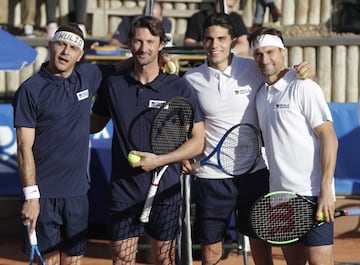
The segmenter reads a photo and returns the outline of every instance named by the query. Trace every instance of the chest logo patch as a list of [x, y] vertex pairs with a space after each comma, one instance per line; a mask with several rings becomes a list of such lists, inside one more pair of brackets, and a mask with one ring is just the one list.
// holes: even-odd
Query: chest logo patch
[[89, 93], [88, 89], [81, 91], [77, 93], [76, 93], [78, 101], [84, 100], [85, 99], [89, 97]]
[[240, 89], [234, 89], [233, 91], [233, 95], [236, 96], [241, 95], [245, 95], [250, 94], [251, 90], [251, 88], [244, 88]]
[[167, 102], [163, 100], [149, 100], [149, 102], [148, 107], [151, 108], [155, 108], [159, 109], [162, 105], [163, 104]]

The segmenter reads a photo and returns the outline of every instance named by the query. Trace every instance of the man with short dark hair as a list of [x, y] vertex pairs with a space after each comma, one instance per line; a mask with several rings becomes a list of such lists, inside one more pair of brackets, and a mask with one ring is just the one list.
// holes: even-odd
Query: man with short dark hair
[[[213, 9], [201, 10], [194, 14], [189, 18], [187, 23], [187, 27], [184, 39], [184, 46], [202, 46], [203, 36], [203, 31], [202, 26], [205, 19], [210, 15], [216, 12], [221, 12], [219, 2], [219, 0], [214, 0]], [[235, 27], [235, 31], [234, 32], [236, 39], [235, 45], [232, 47], [232, 51], [235, 55], [239, 56], [243, 56], [247, 57], [249, 54], [249, 47], [247, 39], [248, 30], [243, 21], [242, 17], [237, 13], [233, 11], [236, 0], [226, 0], [226, 12], [231, 18]]]

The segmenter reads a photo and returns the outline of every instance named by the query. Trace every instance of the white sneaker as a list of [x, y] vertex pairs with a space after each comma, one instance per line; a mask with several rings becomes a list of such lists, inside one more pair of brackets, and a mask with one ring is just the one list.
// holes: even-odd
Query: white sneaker
[[47, 35], [49, 38], [53, 38], [54, 35], [58, 27], [58, 26], [56, 22], [52, 22], [48, 24], [47, 27]]
[[24, 27], [24, 35], [27, 37], [35, 37], [34, 30], [34, 29], [33, 25], [27, 24], [25, 24]]

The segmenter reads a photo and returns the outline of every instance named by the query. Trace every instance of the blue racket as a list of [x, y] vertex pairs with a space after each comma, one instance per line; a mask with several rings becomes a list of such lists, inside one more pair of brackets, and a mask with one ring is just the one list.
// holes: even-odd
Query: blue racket
[[[35, 230], [31, 235], [29, 233], [29, 238], [31, 247], [31, 251], [30, 256], [29, 265], [32, 265], [34, 261], [36, 255], [38, 262], [42, 265], [46, 265], [46, 264], [41, 254], [37, 244], [37, 238]], [[28, 226], [28, 231], [30, 228], [30, 226]]]
[[[194, 163], [193, 166], [195, 169], [206, 165], [215, 167], [221, 170], [225, 173], [232, 176], [239, 176], [250, 172], [254, 169], [258, 162], [261, 154], [262, 141], [260, 132], [257, 128], [250, 124], [244, 123], [239, 123], [230, 128], [222, 137], [213, 151], [206, 157]], [[216, 155], [216, 163], [212, 162], [211, 158]]]

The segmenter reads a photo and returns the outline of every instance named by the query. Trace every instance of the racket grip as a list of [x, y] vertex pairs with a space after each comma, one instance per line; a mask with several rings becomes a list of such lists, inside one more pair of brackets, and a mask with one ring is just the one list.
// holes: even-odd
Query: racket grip
[[351, 216], [360, 216], [360, 208], [351, 208], [346, 210], [346, 215]]
[[159, 186], [152, 184], [150, 187], [144, 206], [142, 213], [140, 217], [140, 221], [144, 223], [148, 223], [149, 221], [150, 212], [152, 207], [152, 204], [154, 200], [155, 195]]
[[37, 245], [37, 238], [36, 233], [35, 231], [30, 234], [31, 226], [29, 225], [28, 224], [27, 228], [29, 236], [29, 239], [30, 243], [32, 246]]

